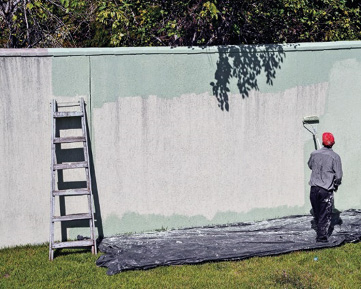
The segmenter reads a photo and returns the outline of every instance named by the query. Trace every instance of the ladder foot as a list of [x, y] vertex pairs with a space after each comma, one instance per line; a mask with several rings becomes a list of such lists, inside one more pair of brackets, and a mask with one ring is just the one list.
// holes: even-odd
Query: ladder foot
[[54, 250], [50, 249], [49, 254], [49, 260], [52, 261], [53, 261], [54, 257]]

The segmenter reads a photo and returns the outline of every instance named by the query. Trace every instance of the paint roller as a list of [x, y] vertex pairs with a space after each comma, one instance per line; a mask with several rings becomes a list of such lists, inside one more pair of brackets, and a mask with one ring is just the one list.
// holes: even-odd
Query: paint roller
[[316, 151], [319, 148], [321, 148], [321, 145], [319, 140], [317, 136], [317, 125], [319, 122], [319, 117], [317, 116], [307, 116], [303, 118], [303, 125], [313, 136], [314, 143]]

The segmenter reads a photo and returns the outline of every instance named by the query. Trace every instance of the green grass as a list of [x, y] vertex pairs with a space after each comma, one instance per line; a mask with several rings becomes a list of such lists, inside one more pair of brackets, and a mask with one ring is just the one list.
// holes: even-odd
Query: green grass
[[[296, 252], [284, 255], [271, 257], [253, 258], [244, 261], [208, 263], [200, 265], [189, 265], [162, 267], [145, 271], [129, 271], [110, 276], [106, 275], [106, 268], [99, 268], [94, 263], [100, 255], [94, 256], [89, 251], [69, 250], [63, 250], [58, 254], [53, 262], [48, 261], [48, 249], [47, 245], [10, 248], [0, 250], [0, 288], [348, 288], [361, 288], [361, 243], [349, 244], [336, 248], [302, 252]], [[317, 257], [317, 262], [313, 259]]]

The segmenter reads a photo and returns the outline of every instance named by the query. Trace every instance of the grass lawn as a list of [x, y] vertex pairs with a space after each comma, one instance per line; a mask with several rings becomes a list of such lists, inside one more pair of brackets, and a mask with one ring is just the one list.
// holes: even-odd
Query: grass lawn
[[361, 288], [361, 243], [347, 244], [337, 248], [292, 253], [279, 256], [255, 258], [239, 261], [209, 263], [198, 265], [189, 265], [162, 267], [145, 271], [131, 271], [123, 272], [113, 276], [106, 276], [106, 268], [99, 268], [94, 263], [100, 255], [94, 256], [88, 251], [72, 249], [62, 251], [57, 254], [53, 262], [48, 261], [48, 249], [47, 245], [0, 249], [0, 288], [348, 288]]

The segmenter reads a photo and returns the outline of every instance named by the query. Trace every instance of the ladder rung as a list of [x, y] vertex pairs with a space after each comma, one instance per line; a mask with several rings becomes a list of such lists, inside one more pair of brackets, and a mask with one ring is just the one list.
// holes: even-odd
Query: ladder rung
[[89, 189], [85, 188], [81, 188], [79, 189], [75, 189], [61, 190], [57, 190], [53, 191], [53, 196], [70, 196], [89, 195], [90, 193]]
[[85, 160], [84, 162], [76, 162], [68, 163], [54, 164], [54, 165], [53, 169], [55, 170], [68, 169], [85, 168], [89, 167], [88, 166], [88, 164]]
[[78, 137], [62, 137], [54, 138], [54, 143], [70, 143], [79, 142], [83, 142], [85, 141], [85, 137], [81, 136], [76, 136]]
[[84, 115], [83, 112], [79, 111], [73, 111], [69, 112], [54, 112], [54, 115], [52, 115], [56, 118], [69, 117], [79, 117]]
[[74, 241], [62, 242], [54, 243], [52, 246], [52, 248], [56, 249], [61, 248], [81, 247], [89, 246], [93, 246], [94, 244], [94, 242], [90, 239], [86, 240]]
[[78, 107], [80, 106], [80, 102], [78, 101], [76, 102], [63, 102], [57, 103], [57, 107]]
[[54, 216], [53, 218], [53, 222], [71, 221], [76, 220], [91, 219], [91, 214], [89, 213], [83, 213], [81, 214], [71, 214], [63, 216]]

